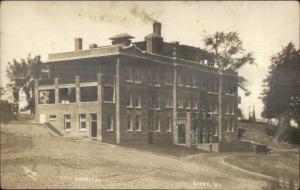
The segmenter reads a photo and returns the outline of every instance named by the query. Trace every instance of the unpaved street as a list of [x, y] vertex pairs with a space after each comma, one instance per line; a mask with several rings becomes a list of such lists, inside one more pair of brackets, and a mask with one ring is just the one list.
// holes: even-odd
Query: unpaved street
[[15, 132], [15, 127], [19, 127], [21, 132], [23, 126], [18, 125], [1, 127], [1, 187], [4, 188], [135, 188], [139, 189], [144, 188], [183, 188], [206, 189], [210, 188], [221, 189], [259, 189], [266, 184], [265, 179], [231, 168], [214, 159], [209, 159], [210, 155], [206, 153], [195, 155], [191, 158], [187, 157], [182, 158], [169, 156], [160, 155], [153, 153], [87, 140], [68, 139], [60, 137], [50, 137], [44, 129], [39, 129], [38, 134], [33, 137], [32, 133], [37, 133], [34, 128], [28, 132], [19, 133]]

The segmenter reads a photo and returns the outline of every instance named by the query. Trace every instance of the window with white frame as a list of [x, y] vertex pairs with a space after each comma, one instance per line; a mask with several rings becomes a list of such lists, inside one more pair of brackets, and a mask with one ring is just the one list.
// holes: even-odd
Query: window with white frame
[[156, 97], [155, 103], [155, 107], [156, 109], [160, 109], [160, 97], [158, 97], [160, 96]]
[[218, 127], [215, 127], [214, 130], [214, 136], [218, 136]]
[[172, 108], [172, 96], [171, 95], [167, 95], [166, 98], [166, 106], [164, 107], [168, 108]]
[[192, 84], [193, 88], [197, 88], [197, 78], [195, 77], [193, 77], [193, 82], [192, 80], [193, 86]]
[[137, 108], [141, 108], [141, 95], [137, 95], [135, 98], [135, 107]]
[[190, 79], [191, 77], [190, 76], [186, 76], [186, 87], [191, 87], [191, 83]]
[[68, 131], [71, 130], [71, 115], [67, 114], [68, 115], [64, 115], [64, 129]]
[[149, 95], [148, 98], [148, 108], [153, 108], [154, 107], [155, 99], [154, 101], [154, 96], [153, 95]]
[[155, 131], [159, 132], [160, 130], [160, 118], [158, 117], [156, 117], [155, 127]]
[[79, 116], [80, 130], [86, 130], [86, 122], [87, 124], [86, 119], [86, 114], [80, 114]]
[[140, 83], [141, 81], [141, 71], [139, 67], [137, 67], [136, 70], [135, 75], [135, 79], [134, 79], [136, 83]]
[[235, 131], [234, 126], [234, 120], [232, 120], [231, 125], [231, 132], [234, 132]]
[[133, 129], [133, 116], [129, 114], [127, 116], [127, 131], [132, 131]]
[[133, 80], [133, 74], [132, 67], [127, 67], [127, 80], [125, 81], [132, 82]]
[[154, 76], [155, 86], [160, 86], [160, 75], [157, 71]]
[[197, 98], [193, 97], [193, 109], [197, 110], [198, 108], [198, 103]]
[[179, 97], [178, 100], [178, 106], [179, 108], [183, 108], [184, 106], [184, 104], [183, 97]]
[[214, 114], [218, 114], [218, 105], [219, 104], [215, 103], [213, 105], [213, 112]]
[[127, 97], [127, 107], [128, 107], [132, 108], [133, 106], [133, 94], [130, 92], [128, 92]]
[[168, 126], [167, 132], [172, 132], [173, 124], [173, 122], [172, 117], [167, 117], [167, 128]]
[[226, 115], [229, 115], [230, 113], [230, 108], [229, 104], [226, 104]]
[[107, 131], [113, 131], [114, 122], [114, 118], [112, 114], [108, 114], [107, 117]]
[[171, 71], [166, 71], [165, 76], [165, 84], [173, 84], [173, 76]]
[[217, 93], [218, 93], [219, 89], [219, 85], [218, 82], [215, 82], [214, 85], [214, 92]]
[[182, 76], [179, 72], [177, 76], [179, 77], [177, 77], [178, 83], [179, 86], [183, 86], [183, 83]]
[[141, 115], [139, 114], [137, 114], [135, 118], [135, 130], [137, 131], [141, 131]]
[[191, 98], [189, 97], [186, 98], [186, 102], [187, 104], [186, 109], [191, 109]]
[[231, 115], [234, 115], [235, 113], [235, 108], [236, 107], [232, 106], [231, 111]]
[[229, 132], [230, 128], [230, 124], [228, 118], [226, 121], [225, 119], [226, 127], [226, 132]]

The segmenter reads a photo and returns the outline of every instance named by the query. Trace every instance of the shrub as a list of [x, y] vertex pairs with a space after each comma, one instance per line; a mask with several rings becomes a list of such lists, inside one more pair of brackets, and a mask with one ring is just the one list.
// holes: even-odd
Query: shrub
[[12, 109], [12, 105], [10, 103], [6, 101], [0, 100], [0, 123], [8, 123], [11, 119], [12, 121], [13, 116]]

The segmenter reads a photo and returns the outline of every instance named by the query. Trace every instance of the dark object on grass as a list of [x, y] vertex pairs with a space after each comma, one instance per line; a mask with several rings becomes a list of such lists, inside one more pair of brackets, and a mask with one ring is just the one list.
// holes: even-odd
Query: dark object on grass
[[252, 150], [255, 151], [256, 154], [271, 154], [271, 149], [266, 146], [268, 145], [256, 144], [252, 144]]

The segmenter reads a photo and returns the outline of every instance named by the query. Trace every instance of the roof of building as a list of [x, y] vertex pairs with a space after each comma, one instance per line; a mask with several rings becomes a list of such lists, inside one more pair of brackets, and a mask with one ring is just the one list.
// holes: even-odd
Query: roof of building
[[109, 38], [109, 39], [113, 40], [123, 38], [129, 39], [133, 39], [134, 37], [126, 33], [119, 33], [121, 34], [117, 34]]

